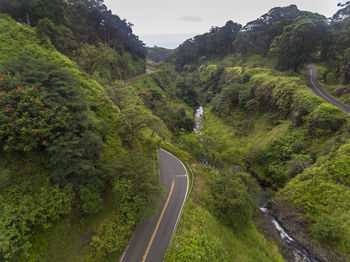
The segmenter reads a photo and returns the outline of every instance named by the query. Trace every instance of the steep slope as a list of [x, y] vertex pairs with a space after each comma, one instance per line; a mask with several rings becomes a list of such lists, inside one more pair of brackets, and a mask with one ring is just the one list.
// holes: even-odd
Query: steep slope
[[174, 108], [181, 111], [180, 116], [186, 116], [190, 110], [182, 101], [168, 95], [170, 91], [166, 85], [172, 81], [168, 74], [161, 70], [134, 83], [113, 82], [107, 77], [90, 75], [80, 70], [79, 66], [52, 46], [42, 42], [36, 28], [17, 23], [6, 15], [1, 15], [0, 20], [0, 109], [0, 139], [1, 143], [0, 154], [0, 207], [1, 211], [0, 230], [2, 237], [0, 241], [0, 260], [7, 261], [101, 261], [120, 257], [139, 220], [145, 215], [152, 213], [162, 192], [157, 170], [157, 150], [162, 139], [170, 139], [172, 135], [160, 117], [162, 117], [171, 130], [182, 130], [182, 118], [170, 123], [172, 116], [165, 118], [166, 108], [178, 112]]
[[[347, 114], [314, 95], [307, 85], [307, 81], [297, 76], [291, 77], [272, 69], [264, 67], [256, 67], [256, 63], [263, 63], [255, 58], [256, 62], [252, 64], [246, 63], [240, 64], [239, 58], [226, 58], [221, 64], [202, 65], [197, 71], [199, 80], [197, 89], [202, 95], [202, 99], [215, 114], [224, 120], [227, 125], [232, 127], [233, 147], [240, 145], [240, 149], [244, 154], [244, 164], [259, 180], [280, 191], [272, 200], [270, 206], [273, 212], [300, 243], [309, 250], [314, 257], [322, 261], [328, 261], [332, 258], [335, 262], [348, 259], [349, 242], [348, 207], [349, 202], [347, 180], [348, 172], [345, 168], [349, 162], [346, 146], [349, 142], [348, 121]], [[185, 149], [194, 152], [198, 161], [205, 162], [217, 167], [224, 161], [217, 157], [209, 158], [213, 154], [223, 157], [225, 151], [221, 148], [207, 143], [207, 139], [214, 141], [218, 138], [213, 134], [205, 139], [183, 139], [182, 143]], [[236, 67], [223, 67], [228, 59], [236, 62]], [[237, 159], [230, 161], [231, 165], [237, 164]], [[205, 147], [205, 152], [199, 149]]]

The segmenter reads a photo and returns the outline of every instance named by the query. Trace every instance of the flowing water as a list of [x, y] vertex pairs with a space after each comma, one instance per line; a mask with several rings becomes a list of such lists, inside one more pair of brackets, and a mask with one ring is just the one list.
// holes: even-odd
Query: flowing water
[[281, 240], [283, 241], [288, 250], [290, 261], [295, 262], [319, 262], [316, 259], [311, 257], [307, 250], [306, 250], [295, 241], [285, 230], [274, 217], [273, 217], [268, 209], [264, 207], [260, 207], [260, 210], [262, 210], [273, 224], [276, 229], [277, 230]]
[[[289, 256], [291, 262], [317, 262], [319, 261], [311, 257], [307, 250], [306, 250], [295, 241], [286, 231], [280, 224], [275, 217], [272, 216], [268, 208], [264, 207], [270, 196], [268, 188], [261, 186], [262, 193], [259, 200], [259, 206], [261, 211], [267, 216], [274, 226], [278, 232], [280, 238], [288, 249]], [[200, 135], [200, 129], [203, 125], [203, 114], [204, 112], [203, 107], [200, 106], [196, 111], [195, 116], [195, 125], [194, 132]]]
[[197, 133], [195, 134], [200, 133], [200, 128], [202, 127], [203, 115], [204, 111], [203, 107], [200, 106], [196, 111], [195, 116], [195, 125], [194, 132]]

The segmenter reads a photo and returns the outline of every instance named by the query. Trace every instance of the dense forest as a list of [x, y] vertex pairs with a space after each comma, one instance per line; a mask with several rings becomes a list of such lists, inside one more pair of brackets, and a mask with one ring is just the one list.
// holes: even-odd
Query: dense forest
[[276, 62], [276, 67], [280, 70], [292, 70], [296, 72], [301, 69], [304, 64], [311, 61], [316, 60], [327, 62], [330, 68], [335, 66], [335, 71], [336, 77], [341, 77], [343, 84], [348, 83], [349, 79], [348, 73], [347, 50], [349, 46], [349, 35], [347, 31], [349, 21], [347, 18], [349, 14], [349, 6], [345, 4], [346, 5], [340, 10], [330, 19], [318, 14], [299, 10], [295, 5], [283, 8], [279, 7], [272, 9], [266, 14], [244, 26], [229, 21], [222, 27], [215, 27], [211, 28], [210, 32], [205, 34], [196, 36], [186, 41], [173, 51], [167, 60], [175, 63], [177, 69], [183, 71], [185, 64], [186, 66], [203, 63], [207, 60], [214, 57], [224, 57], [230, 54], [240, 54], [244, 56], [248, 56], [254, 54], [264, 57], [269, 57]]
[[0, 13], [4, 13], [8, 14], [15, 20], [29, 25], [35, 27], [42, 44], [51, 45], [78, 64], [80, 69], [91, 75], [95, 74], [110, 81], [127, 77], [144, 71], [144, 67], [143, 60], [146, 55], [146, 50], [143, 43], [132, 32], [132, 24], [114, 14], [104, 5], [103, 1], [77, 0], [68, 1], [60, 0], [51, 1], [45, 0], [31, 0], [27, 1], [15, 0], [1, 0], [0, 4]]
[[[150, 217], [158, 210], [164, 191], [157, 166], [159, 148], [167, 149], [184, 162], [190, 163], [195, 177], [193, 191], [188, 197], [180, 224], [165, 256], [165, 261], [295, 261], [283, 242], [275, 238], [259, 207], [263, 184], [269, 199], [264, 205], [309, 254], [320, 261], [348, 261], [350, 257], [350, 181], [350, 128], [348, 114], [315, 95], [308, 86], [309, 74], [306, 66], [311, 63], [317, 67], [319, 80], [327, 91], [343, 102], [350, 103], [350, 2], [343, 4], [331, 19], [312, 12], [300, 11], [295, 5], [275, 8], [244, 26], [229, 20], [223, 27], [212, 27], [209, 32], [187, 40], [174, 50], [159, 47], [147, 48], [133, 32], [131, 23], [109, 11], [102, 0], [0, 0], [0, 261], [116, 261], [120, 258], [142, 217]], [[204, 107], [204, 115], [199, 119], [194, 119], [194, 112], [200, 105]], [[145, 72], [146, 64], [154, 69], [153, 73], [134, 78]], [[193, 132], [195, 121], [200, 122], [200, 131]]]

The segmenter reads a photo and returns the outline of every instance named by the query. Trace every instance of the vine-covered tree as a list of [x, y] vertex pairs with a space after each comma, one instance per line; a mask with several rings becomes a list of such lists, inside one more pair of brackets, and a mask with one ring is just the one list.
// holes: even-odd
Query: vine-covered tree
[[295, 21], [292, 25], [285, 27], [283, 33], [277, 37], [275, 39], [271, 46], [270, 52], [277, 58], [277, 63], [281, 69], [290, 69], [297, 71], [299, 66], [308, 61], [314, 56], [320, 55], [316, 53], [321, 50], [323, 40], [327, 33], [326, 26], [327, 28], [326, 18], [314, 16], [315, 17], [301, 17], [295, 20]]

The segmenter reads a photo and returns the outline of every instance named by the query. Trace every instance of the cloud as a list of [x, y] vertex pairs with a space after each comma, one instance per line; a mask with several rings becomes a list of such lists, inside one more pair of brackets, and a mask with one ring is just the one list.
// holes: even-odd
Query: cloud
[[199, 22], [204, 20], [201, 17], [197, 16], [186, 15], [181, 17], [177, 20], [183, 21], [190, 22]]

